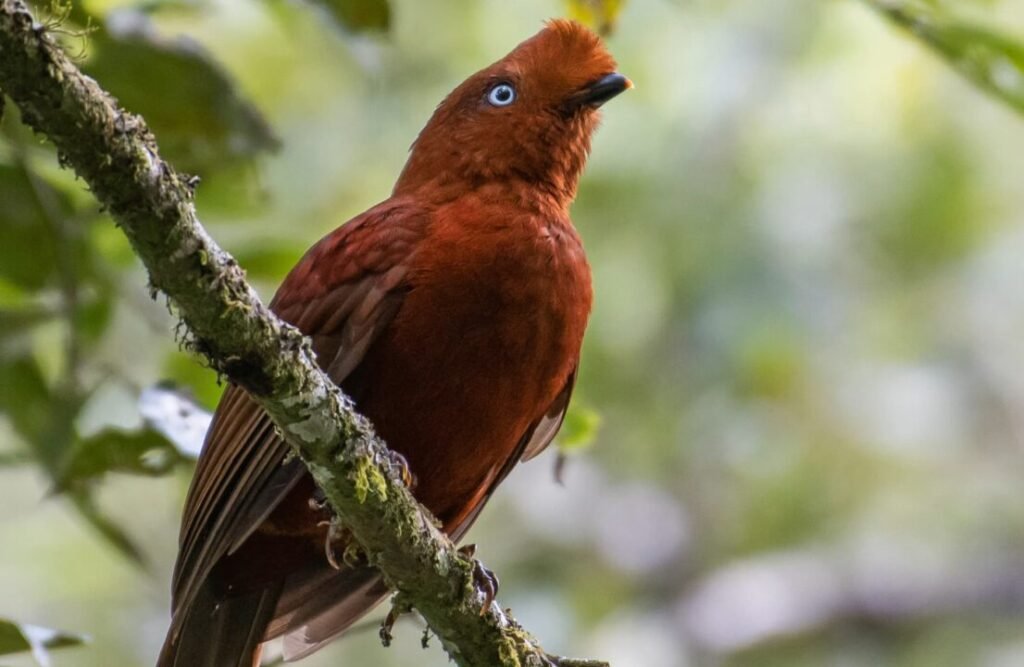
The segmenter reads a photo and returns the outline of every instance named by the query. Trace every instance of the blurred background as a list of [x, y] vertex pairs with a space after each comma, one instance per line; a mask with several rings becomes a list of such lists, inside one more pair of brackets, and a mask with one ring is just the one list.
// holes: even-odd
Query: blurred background
[[[50, 12], [68, 28], [62, 39], [88, 72], [152, 125], [164, 153], [180, 170], [199, 175], [197, 210], [212, 235], [237, 257], [265, 298], [305, 249], [327, 231], [387, 196], [418, 130], [447, 91], [558, 15], [578, 15], [607, 31], [609, 46], [637, 88], [608, 105], [573, 212], [593, 266], [596, 295], [568, 437], [564, 485], [553, 482], [554, 451], [516, 470], [468, 537], [502, 581], [500, 600], [555, 653], [608, 659], [616, 667], [794, 666], [1024, 666], [1024, 11], [1018, 1], [724, 0], [479, 1], [78, 0]], [[151, 301], [145, 273], [119, 231], [8, 103], [0, 136], [0, 619], [0, 654], [28, 642], [37, 651], [0, 657], [5, 666], [135, 667], [152, 664], [166, 628], [180, 509], [191, 473], [189, 455], [221, 390], [214, 376], [175, 344], [175, 321], [161, 297]], [[392, 648], [381, 648], [374, 622], [301, 663], [309, 665], [448, 665], [436, 639], [422, 650], [420, 621], [401, 621]], [[45, 644], [75, 643], [82, 634], [87, 644], [48, 652]]]

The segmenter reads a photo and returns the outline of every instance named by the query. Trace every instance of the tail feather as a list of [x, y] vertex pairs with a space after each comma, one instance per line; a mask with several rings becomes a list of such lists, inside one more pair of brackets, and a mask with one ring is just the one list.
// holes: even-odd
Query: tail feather
[[387, 597], [389, 590], [376, 570], [368, 568], [342, 571], [318, 590], [316, 595], [306, 600], [300, 610], [288, 619], [288, 627], [284, 637], [283, 647], [285, 660], [289, 662], [301, 659], [318, 650], [347, 629], [356, 621]]
[[202, 585], [189, 606], [178, 612], [186, 615], [183, 619], [174, 619], [157, 663], [157, 667], [254, 667], [258, 664], [261, 644], [268, 624], [273, 617], [281, 586], [256, 590], [226, 599], [215, 595], [208, 581]]

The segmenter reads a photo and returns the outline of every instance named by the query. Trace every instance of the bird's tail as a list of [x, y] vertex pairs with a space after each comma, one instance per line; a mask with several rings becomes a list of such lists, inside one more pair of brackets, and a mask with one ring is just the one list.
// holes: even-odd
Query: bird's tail
[[205, 582], [189, 605], [177, 612], [186, 616], [174, 619], [155, 667], [259, 667], [260, 647], [267, 626], [273, 616], [280, 592], [279, 588], [260, 589], [225, 599], [214, 595], [210, 583]]

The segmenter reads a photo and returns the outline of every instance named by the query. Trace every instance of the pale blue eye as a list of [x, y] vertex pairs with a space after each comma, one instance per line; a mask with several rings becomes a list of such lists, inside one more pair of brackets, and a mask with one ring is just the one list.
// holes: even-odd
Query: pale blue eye
[[488, 93], [487, 100], [491, 105], [498, 107], [508, 106], [516, 100], [516, 91], [512, 85], [505, 83], [495, 85]]

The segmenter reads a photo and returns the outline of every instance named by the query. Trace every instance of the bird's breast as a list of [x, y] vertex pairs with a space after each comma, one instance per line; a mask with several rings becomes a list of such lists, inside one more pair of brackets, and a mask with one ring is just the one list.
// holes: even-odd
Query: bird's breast
[[419, 309], [443, 314], [444, 328], [436, 337], [437, 348], [464, 359], [486, 375], [490, 365], [493, 374], [512, 375], [528, 383], [531, 370], [536, 376], [531, 384], [545, 384], [547, 377], [569, 371], [563, 367], [577, 356], [592, 302], [590, 273], [580, 239], [567, 222], [528, 218], [494, 222], [476, 227], [464, 224], [457, 231], [441, 225], [432, 241], [423, 250], [423, 270], [414, 272], [408, 317], [414, 317]]
[[575, 368], [591, 304], [590, 273], [579, 238], [566, 221], [488, 219], [474, 227], [471, 221], [441, 218], [418, 250], [411, 271], [410, 288], [392, 326], [368, 356], [365, 366], [370, 385], [362, 407], [391, 446], [406, 456], [420, 481], [416, 496], [444, 520], [481, 489], [511, 455], [529, 425], [547, 410]]

